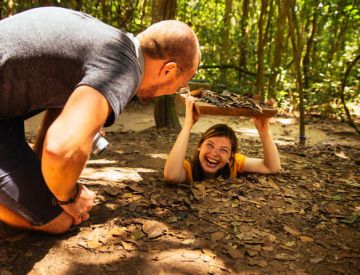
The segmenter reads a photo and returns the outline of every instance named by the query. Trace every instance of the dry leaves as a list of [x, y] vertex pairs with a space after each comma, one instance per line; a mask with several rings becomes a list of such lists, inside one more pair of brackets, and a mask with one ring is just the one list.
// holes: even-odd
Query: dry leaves
[[167, 226], [162, 223], [156, 221], [148, 220], [143, 224], [142, 229], [149, 239], [152, 239], [157, 238], [161, 236], [167, 232], [168, 230]]

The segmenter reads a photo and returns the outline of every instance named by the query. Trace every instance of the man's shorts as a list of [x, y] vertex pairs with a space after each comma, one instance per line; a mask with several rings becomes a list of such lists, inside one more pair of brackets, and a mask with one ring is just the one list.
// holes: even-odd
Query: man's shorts
[[13, 119], [0, 120], [0, 203], [9, 209], [23, 217], [35, 226], [40, 226], [48, 223], [62, 213], [62, 207], [52, 205], [52, 194], [45, 182], [41, 170], [41, 165], [40, 161], [29, 146], [25, 139], [23, 118], [11, 118]]

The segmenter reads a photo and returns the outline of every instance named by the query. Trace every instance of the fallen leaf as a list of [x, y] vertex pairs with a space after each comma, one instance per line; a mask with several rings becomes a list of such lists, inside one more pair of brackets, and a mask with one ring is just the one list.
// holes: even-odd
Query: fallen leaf
[[275, 255], [275, 259], [280, 260], [288, 260], [292, 261], [297, 259], [298, 256], [296, 255], [291, 255], [283, 253], [279, 253]]
[[147, 237], [151, 239], [156, 238], [166, 233], [167, 231], [167, 227], [162, 223], [156, 221], [148, 220], [143, 224], [142, 229], [147, 236]]
[[116, 227], [112, 227], [109, 231], [110, 234], [114, 236], [123, 236], [127, 234], [127, 229], [126, 227], [122, 227], [114, 226]]
[[121, 244], [125, 250], [130, 251], [136, 250], [136, 246], [135, 248], [134, 244], [123, 241], [121, 241]]
[[137, 230], [137, 231], [132, 232], [130, 237], [132, 238], [130, 239], [137, 240], [141, 239], [145, 236], [144, 234], [141, 230]]
[[216, 257], [216, 254], [211, 251], [212, 250], [206, 249], [204, 249], [206, 248], [202, 249], [202, 252], [208, 256], [212, 258]]
[[357, 215], [359, 214], [355, 213], [349, 217], [345, 219], [341, 219], [340, 222], [349, 224], [353, 224], [357, 221], [359, 216]]
[[105, 186], [104, 188], [104, 192], [109, 195], [113, 197], [116, 197], [118, 195], [122, 192], [120, 188], [111, 186]]
[[310, 262], [313, 263], [317, 264], [325, 260], [325, 257], [316, 257], [314, 258], [310, 258]]
[[196, 241], [193, 239], [186, 239], [182, 241], [181, 242], [181, 243], [187, 245], [188, 244], [192, 244]]
[[296, 245], [296, 242], [292, 241], [290, 241], [283, 244], [287, 247], [292, 247]]
[[272, 179], [269, 179], [267, 182], [269, 186], [276, 190], [280, 190], [280, 187], [276, 184], [274, 183]]
[[239, 259], [244, 257], [244, 251], [237, 249], [235, 249], [231, 247], [227, 247], [227, 253], [234, 259]]
[[334, 201], [342, 201], [345, 199], [339, 194], [334, 195], [332, 198]]
[[248, 261], [249, 265], [253, 266], [256, 265], [262, 267], [263, 267], [263, 268], [268, 266], [268, 262], [267, 261], [263, 259], [249, 258]]
[[102, 246], [102, 243], [98, 241], [100, 240], [87, 240], [86, 243], [87, 247], [91, 249], [96, 249]]
[[217, 232], [215, 232], [211, 234], [211, 241], [217, 241], [223, 239], [225, 235], [223, 232], [219, 231]]
[[139, 193], [143, 193], [144, 191], [144, 189], [140, 186], [136, 184], [130, 184], [132, 185], [128, 185], [128, 189], [129, 188], [134, 191]]
[[294, 229], [288, 226], [284, 225], [284, 230], [289, 233], [293, 236], [297, 236], [301, 235], [301, 231], [300, 233], [297, 229]]
[[22, 232], [18, 234], [17, 234], [14, 236], [13, 236], [6, 238], [6, 241], [9, 242], [15, 242], [20, 241], [24, 239], [28, 236], [28, 232]]
[[203, 232], [208, 233], [212, 233], [217, 231], [218, 229], [219, 228], [212, 225], [209, 226], [205, 227], [203, 230]]
[[264, 246], [263, 245], [262, 250], [267, 251], [273, 251], [274, 249], [274, 247], [270, 246]]
[[268, 240], [271, 242], [273, 242], [277, 239], [275, 235], [271, 234], [268, 234]]
[[349, 157], [347, 157], [343, 151], [338, 152], [340, 153], [336, 153], [334, 154], [340, 158], [345, 159], [349, 159]]
[[122, 196], [123, 199], [125, 199], [133, 197], [135, 195], [132, 193], [124, 193]]
[[299, 237], [301, 241], [305, 243], [314, 242], [314, 239], [310, 237], [306, 236], [301, 236]]

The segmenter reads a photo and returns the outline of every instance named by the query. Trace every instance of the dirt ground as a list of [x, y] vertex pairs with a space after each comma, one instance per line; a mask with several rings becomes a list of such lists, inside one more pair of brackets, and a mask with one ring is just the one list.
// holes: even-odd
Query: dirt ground
[[[298, 126], [292, 117], [278, 116], [271, 121], [272, 132], [281, 156], [282, 170], [280, 174], [271, 176], [246, 174], [235, 180], [220, 179], [185, 185], [169, 185], [163, 181], [162, 173], [165, 160], [177, 136], [177, 132], [154, 128], [152, 106], [131, 104], [115, 125], [106, 131], [110, 146], [101, 156], [91, 158], [81, 177], [81, 182], [97, 193], [97, 199], [89, 221], [60, 236], [52, 236], [15, 230], [0, 224], [0, 275], [21, 274], [231, 274], [360, 274], [360, 139], [352, 129], [341, 123], [312, 119], [306, 127], [307, 146], [297, 146]], [[238, 135], [240, 151], [249, 156], [262, 157], [261, 146], [251, 120], [242, 118], [203, 116], [193, 129], [188, 155], [192, 154], [201, 133], [212, 124], [220, 122], [227, 123], [235, 129]], [[32, 141], [40, 118], [36, 118], [26, 123], [28, 135]]]

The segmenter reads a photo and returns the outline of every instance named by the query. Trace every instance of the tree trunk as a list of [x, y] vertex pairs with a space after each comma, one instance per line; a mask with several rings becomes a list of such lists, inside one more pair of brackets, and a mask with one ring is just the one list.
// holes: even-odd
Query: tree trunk
[[360, 55], [358, 55], [348, 66], [345, 72], [344, 77], [341, 83], [340, 94], [341, 101], [343, 105], [345, 113], [349, 121], [349, 125], [353, 127], [360, 136], [360, 130], [355, 123], [352, 118], [349, 110], [346, 105], [344, 93], [345, 88], [347, 79], [353, 66], [358, 62], [360, 61]]
[[[223, 64], [227, 64], [229, 63], [229, 59], [230, 39], [231, 19], [232, 13], [232, 6], [233, 0], [226, 0], [226, 3], [224, 15], [224, 27], [222, 43], [222, 48], [220, 54], [221, 63]], [[227, 84], [227, 73], [224, 69], [221, 73], [221, 77], [222, 81], [226, 86]]]
[[302, 78], [301, 64], [302, 46], [302, 42], [300, 34], [300, 30], [296, 16], [295, 9], [295, 4], [294, 0], [287, 0], [286, 8], [288, 12], [289, 32], [291, 40], [294, 58], [295, 60], [295, 68], [296, 78], [297, 82], [296, 87], [299, 97], [299, 135], [300, 133], [299, 142], [300, 145], [304, 145], [306, 140], [305, 131], [304, 105], [303, 83]]
[[81, 10], [82, 6], [82, 0], [77, 0], [75, 1], [74, 2], [73, 9], [79, 11]]
[[270, 0], [269, 6], [268, 10], [269, 9], [267, 21], [265, 30], [264, 39], [264, 43], [266, 46], [267, 51], [266, 52], [266, 57], [267, 63], [268, 65], [271, 59], [272, 49], [272, 43], [268, 43], [271, 42], [271, 38], [273, 35], [273, 24], [272, 19], [274, 15], [274, 0]]
[[[14, 2], [13, 0], [9, 0], [7, 5], [7, 9], [8, 11], [6, 15], [5, 16], [5, 17], [12, 16], [14, 12]], [[6, 8], [5, 9], [6, 11]]]
[[277, 77], [279, 73], [279, 69], [281, 64], [281, 60], [283, 48], [283, 44], [284, 34], [286, 19], [286, 10], [284, 6], [284, 0], [279, 0], [277, 1], [278, 7], [277, 30], [274, 45], [275, 43], [274, 49], [274, 53], [272, 65], [271, 74], [269, 79], [268, 92], [268, 97], [271, 98], [276, 98], [276, 87]]
[[335, 54], [340, 52], [339, 49], [340, 49], [344, 39], [344, 37], [347, 31], [348, 27], [348, 23], [349, 17], [345, 17], [341, 22], [341, 18], [338, 18], [341, 16], [342, 12], [341, 10], [338, 10], [334, 20], [333, 18], [334, 29], [333, 30], [333, 35], [329, 37], [329, 42], [328, 44], [330, 48], [328, 52], [327, 63], [330, 64], [333, 62], [334, 56]]
[[[154, 116], [156, 127], [162, 127], [180, 129], [180, 123], [176, 113], [175, 104], [175, 95], [166, 95], [155, 99]], [[175, 18], [177, 2], [176, 0], [154, 0], [152, 7], [152, 22], [154, 23], [162, 20], [171, 19]]]
[[266, 14], [267, 4], [267, 0], [261, 0], [261, 9], [260, 16], [258, 22], [258, 36], [257, 57], [257, 72], [255, 90], [255, 94], [259, 94], [263, 96], [264, 96], [263, 87], [264, 89], [264, 50], [265, 46], [264, 31], [263, 31]]
[[144, 18], [145, 20], [146, 10], [147, 0], [142, 0], [141, 9], [140, 23], [142, 27], [144, 24]]
[[317, 2], [315, 8], [313, 15], [312, 24], [312, 28], [310, 36], [307, 41], [306, 46], [306, 51], [303, 60], [303, 65], [304, 85], [304, 89], [306, 90], [308, 89], [310, 84], [309, 81], [309, 75], [308, 75], [310, 63], [310, 56], [312, 49], [312, 47], [317, 29], [317, 22], [318, 12], [317, 8], [318, 4]]
[[152, 23], [154, 23], [158, 22], [162, 20], [174, 19], [176, 14], [177, 0], [153, 0], [152, 11]]
[[[240, 55], [239, 66], [241, 70], [246, 70], [247, 66], [247, 35], [247, 28], [249, 13], [249, 8], [250, 0], [243, 0], [242, 11], [242, 15], [240, 24], [241, 32], [241, 38], [239, 47], [240, 49]], [[240, 80], [242, 75], [239, 71], [239, 78]]]

